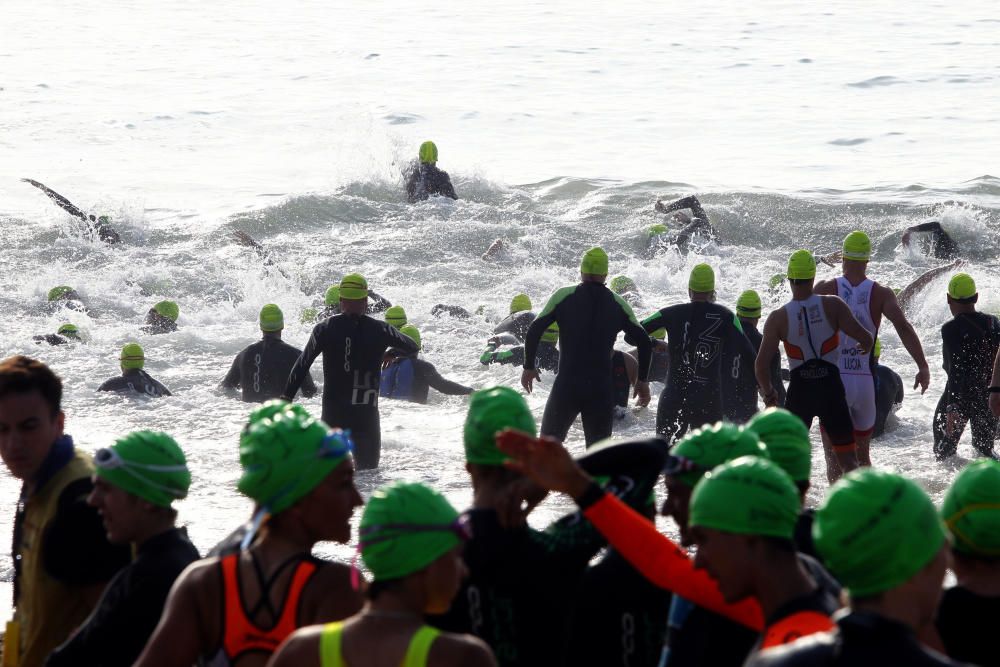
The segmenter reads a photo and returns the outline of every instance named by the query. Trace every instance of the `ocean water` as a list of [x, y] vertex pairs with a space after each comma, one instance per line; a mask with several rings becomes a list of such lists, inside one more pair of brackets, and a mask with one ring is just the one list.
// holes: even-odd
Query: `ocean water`
[[[404, 307], [423, 335], [425, 356], [447, 377], [475, 387], [519, 383], [517, 369], [479, 365], [483, 342], [515, 293], [525, 290], [539, 307], [553, 290], [574, 281], [581, 252], [597, 243], [609, 250], [612, 273], [632, 276], [644, 296], [640, 315], [685, 299], [687, 272], [701, 260], [717, 267], [719, 302], [731, 306], [743, 289], [759, 289], [768, 312], [788, 297], [765, 287], [795, 248], [832, 251], [851, 229], [866, 229], [876, 247], [870, 275], [898, 288], [939, 263], [899, 247], [903, 228], [939, 218], [963, 247], [987, 312], [1000, 312], [1000, 181], [996, 147], [1000, 138], [1000, 20], [990, 2], [840, 3], [826, 6], [768, 0], [749, 4], [621, 3], [598, 8], [563, 2], [450, 7], [439, 3], [200, 2], [172, 0], [162, 3], [8, 2], [0, 40], [0, 355], [27, 353], [46, 360], [65, 379], [67, 430], [90, 451], [137, 427], [167, 430], [185, 447], [195, 477], [190, 497], [178, 506], [195, 543], [205, 551], [249, 515], [250, 503], [236, 493], [238, 432], [249, 407], [216, 390], [235, 353], [259, 337], [255, 319], [261, 304], [275, 301], [286, 312], [285, 340], [301, 347], [310, 333], [297, 317], [346, 272], [361, 271], [375, 290]], [[472, 500], [460, 446], [466, 399], [436, 396], [428, 406], [382, 401], [382, 469], [358, 475], [362, 491], [399, 478], [428, 481], [461, 507]], [[947, 465], [932, 460], [930, 421], [942, 388], [939, 327], [948, 319], [944, 277], [920, 294], [909, 311], [933, 370], [928, 394], [908, 393], [891, 432], [873, 445], [874, 463], [917, 478], [938, 499], [972, 450], [966, 441]], [[659, 221], [652, 203], [697, 192], [714, 220], [722, 242], [645, 259], [646, 227]], [[428, 137], [435, 140], [462, 200], [405, 204], [399, 173]], [[163, 400], [123, 399], [93, 391], [117, 371], [117, 350], [132, 339], [145, 345], [148, 370], [176, 394]], [[39, 179], [88, 211], [111, 214], [126, 243], [113, 249], [89, 237], [21, 177]], [[180, 303], [179, 332], [150, 338], [138, 332], [145, 310], [163, 297]], [[58, 283], [74, 286], [98, 315], [47, 310], [44, 293]], [[883, 361], [912, 383], [915, 368], [889, 324], [882, 329]], [[85, 328], [86, 344], [54, 349], [31, 342], [68, 320]], [[0, 534], [8, 534], [19, 486], [3, 469], [0, 483]], [[278, 258], [270, 269], [230, 238], [237, 229], [254, 235]], [[636, 410], [621, 427], [621, 437], [651, 435], [654, 410]], [[466, 321], [429, 315], [436, 303], [458, 304], [479, 314]], [[539, 525], [566, 510], [567, 503], [555, 498], [536, 511]], [[479, 257], [493, 239], [504, 238], [508, 249], [493, 262]], [[818, 502], [827, 487], [817, 455], [811, 502]], [[540, 419], [551, 376], [528, 400]], [[318, 552], [348, 559], [351, 546], [321, 545]], [[0, 580], [12, 578], [11, 556], [0, 552]], [[574, 427], [567, 444], [582, 452], [582, 431]], [[319, 399], [303, 402], [318, 413]]]

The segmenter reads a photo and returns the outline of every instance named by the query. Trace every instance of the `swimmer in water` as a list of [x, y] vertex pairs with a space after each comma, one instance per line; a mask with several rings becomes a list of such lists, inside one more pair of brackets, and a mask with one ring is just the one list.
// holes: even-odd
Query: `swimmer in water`
[[[657, 201], [654, 208], [656, 212], [670, 215], [669, 220], [676, 224], [681, 225], [681, 229], [665, 235], [657, 234], [652, 237], [657, 245], [675, 245], [682, 250], [686, 251], [693, 237], [698, 236], [710, 241], [718, 241], [717, 233], [710, 221], [709, 217], [696, 195], [691, 195], [666, 204], [662, 201]], [[690, 214], [683, 212], [689, 210]]]
[[97, 390], [124, 393], [133, 393], [153, 397], [172, 396], [171, 392], [162, 384], [143, 370], [144, 364], [144, 352], [141, 346], [136, 343], [129, 343], [122, 348], [120, 357], [121, 375], [107, 380]]
[[37, 343], [47, 343], [51, 345], [64, 345], [73, 342], [81, 342], [80, 329], [76, 325], [69, 323], [62, 324], [55, 334], [37, 335], [32, 338]]
[[901, 240], [903, 247], [909, 249], [913, 233], [930, 234], [929, 238], [924, 245], [924, 250], [926, 254], [937, 259], [954, 260], [960, 255], [960, 249], [958, 245], [945, 230], [939, 221], [932, 221], [907, 228], [904, 232]]
[[431, 196], [441, 196], [457, 200], [458, 198], [447, 172], [440, 170], [436, 165], [438, 158], [438, 149], [432, 141], [425, 141], [419, 148], [419, 162], [411, 166], [405, 185], [408, 202], [413, 203], [427, 199]]
[[121, 239], [117, 231], [111, 226], [109, 216], [105, 215], [96, 216], [92, 214], [86, 214], [73, 204], [68, 199], [39, 182], [28, 178], [22, 178], [21, 180], [34, 186], [43, 192], [58, 206], [69, 214], [82, 220], [90, 233], [96, 233], [101, 240], [110, 245], [118, 244]]
[[[445, 395], [467, 395], [473, 392], [472, 388], [448, 380], [441, 376], [433, 364], [423, 359], [418, 358], [418, 353], [398, 355], [381, 371], [380, 388], [380, 396], [384, 398], [393, 398], [426, 405], [430, 387]], [[413, 340], [421, 348], [421, 337], [419, 331], [413, 325], [403, 325], [399, 331]]]
[[176, 302], [168, 300], [157, 302], [146, 314], [145, 325], [140, 329], [145, 333], [154, 335], [173, 332], [177, 331], [177, 320], [179, 316], [179, 308]]

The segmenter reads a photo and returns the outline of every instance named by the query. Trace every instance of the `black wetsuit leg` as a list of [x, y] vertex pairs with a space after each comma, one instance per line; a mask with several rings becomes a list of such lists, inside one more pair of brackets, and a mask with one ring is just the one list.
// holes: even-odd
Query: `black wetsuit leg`
[[[946, 388], [937, 406], [933, 420], [934, 450], [936, 458], [940, 460], [955, 454], [966, 425], [971, 423], [973, 447], [980, 455], [995, 459], [994, 442], [999, 418], [992, 415], [985, 396], [955, 396]], [[946, 431], [949, 405], [956, 411], [956, 421], [950, 438]]]
[[377, 468], [380, 458], [381, 442], [379, 413], [377, 407], [373, 409], [350, 405], [340, 406], [324, 404], [322, 418], [330, 427], [350, 430], [350, 435], [355, 447], [353, 452], [356, 468], [362, 470]]
[[657, 435], [672, 443], [682, 438], [687, 433], [708, 423], [713, 423], [722, 419], [723, 414], [717, 388], [699, 392], [691, 385], [671, 385], [668, 378], [668, 382], [661, 394], [657, 408], [657, 422], [656, 429]]
[[846, 401], [845, 392], [837, 367], [829, 363], [813, 359], [792, 370], [785, 404], [785, 408], [800, 418], [807, 428], [811, 428], [813, 420], [818, 417], [822, 428], [827, 432], [834, 447], [849, 445], [854, 442], [853, 423]]
[[590, 381], [577, 378], [573, 379], [559, 375], [556, 379], [547, 402], [542, 421], [541, 433], [564, 441], [570, 428], [578, 415], [582, 418], [587, 447], [610, 436], [612, 431], [614, 404], [613, 386], [607, 381]]

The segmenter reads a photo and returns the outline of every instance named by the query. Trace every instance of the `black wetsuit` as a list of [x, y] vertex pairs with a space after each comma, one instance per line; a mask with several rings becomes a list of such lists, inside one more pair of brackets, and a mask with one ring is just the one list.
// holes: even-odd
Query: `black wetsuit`
[[[949, 377], [935, 412], [933, 425], [935, 455], [939, 460], [955, 454], [967, 420], [971, 423], [973, 446], [979, 454], [995, 458], [993, 446], [998, 420], [989, 409], [987, 389], [990, 385], [993, 364], [1000, 342], [1000, 320], [991, 315], [977, 312], [959, 314], [941, 328], [943, 343], [943, 366]], [[952, 437], [946, 435], [947, 416], [949, 408], [960, 416]]]
[[[707, 665], [722, 667], [742, 665], [749, 654], [758, 649], [761, 635], [722, 616], [693, 605], [682, 598], [675, 598], [670, 614], [670, 630], [668, 644], [668, 666]], [[814, 611], [832, 615], [839, 606], [840, 585], [817, 560], [799, 552], [800, 562], [818, 586], [812, 592], [789, 601], [765, 621], [765, 627], [800, 611]], [[691, 610], [684, 616], [685, 605]]]
[[144, 333], [155, 335], [175, 332], [178, 328], [176, 322], [151, 310], [147, 315], [145, 325], [141, 329]]
[[618, 332], [625, 331], [625, 340], [639, 348], [638, 381], [647, 381], [652, 346], [651, 340], [637, 322], [630, 306], [600, 282], [584, 282], [557, 291], [528, 329], [525, 340], [525, 369], [535, 369], [538, 344], [542, 335], [553, 322], [558, 323], [560, 331], [560, 361], [559, 372], [552, 386], [542, 419], [541, 433], [563, 441], [578, 414], [582, 419], [586, 444], [590, 445], [611, 435], [614, 409], [611, 354]]
[[[670, 356], [668, 350], [661, 351], [660, 347], [654, 344], [648, 380], [651, 382], [666, 382], [669, 370], [669, 360]], [[632, 349], [630, 352], [634, 358], [638, 356], [638, 350]]]
[[[776, 352], [770, 364], [770, 377], [773, 389], [777, 392], [777, 407], [783, 407], [786, 395], [786, 389], [782, 378], [781, 365], [781, 356], [780, 352]], [[741, 318], [740, 320], [744, 333], [751, 344], [755, 357], [758, 353], [762, 339], [762, 334], [755, 326], [751, 326], [746, 320]], [[756, 380], [753, 366], [749, 370], [749, 380], [754, 383], [754, 391], [756, 391]]]
[[899, 375], [886, 366], [876, 363], [873, 370], [876, 395], [876, 418], [873, 433], [873, 437], [881, 436], [885, 431], [885, 425], [888, 417], [903, 401], [905, 392], [903, 383]]
[[667, 214], [684, 209], [691, 209], [690, 222], [678, 231], [654, 237], [653, 246], [650, 250], [654, 253], [658, 250], [671, 246], [675, 246], [682, 251], [686, 251], [689, 247], [691, 241], [696, 235], [708, 241], [717, 241], [717, 233], [710, 221], [707, 213], [696, 196], [692, 195], [678, 200], [667, 206], [663, 212]]
[[493, 333], [498, 334], [509, 333], [514, 335], [519, 341], [523, 343], [529, 327], [536, 318], [536, 314], [531, 311], [518, 311], [520, 312], [512, 313], [502, 320], [494, 329]]
[[[262, 340], [247, 347], [236, 356], [229, 371], [220, 385], [225, 388], [242, 390], [242, 400], [246, 402], [261, 402], [280, 397], [285, 388], [291, 370], [301, 353], [298, 349], [284, 342], [278, 337], [265, 334]], [[311, 397], [316, 394], [317, 388], [310, 374], [306, 373], [303, 379], [302, 392], [304, 396]]]
[[888, 665], [897, 665], [911, 667], [928, 667], [957, 665], [965, 663], [957, 663], [923, 646], [918, 640], [912, 629], [888, 618], [868, 612], [851, 612], [837, 619], [838, 629], [833, 632], [814, 634], [787, 645], [768, 650], [753, 656], [745, 663], [749, 667], [884, 667]]
[[439, 169], [433, 164], [423, 163], [418, 166], [413, 166], [407, 178], [406, 185], [407, 199], [411, 203], [428, 199], [431, 195], [438, 195], [457, 200], [458, 198], [447, 172]]
[[[368, 295], [368, 303], [366, 311], [368, 315], [381, 313], [389, 309], [392, 305], [388, 300], [373, 291], [369, 290]], [[339, 302], [337, 303], [326, 305], [322, 311], [317, 316], [316, 320], [321, 321], [342, 313]]]
[[723, 382], [732, 383], [731, 370], [736, 362], [730, 361], [728, 368], [723, 368], [723, 361], [738, 359], [741, 366], [752, 369], [754, 362], [753, 350], [736, 317], [729, 309], [717, 304], [699, 301], [668, 306], [642, 321], [643, 326], [648, 333], [665, 327], [670, 353], [670, 368], [665, 386], [659, 400], [657, 412], [657, 434], [671, 442], [682, 437], [687, 431], [722, 419], [724, 415], [722, 393]]
[[385, 322], [366, 316], [341, 314], [325, 320], [315, 326], [308, 342], [292, 369], [283, 395], [292, 399], [302, 385], [310, 367], [319, 354], [323, 354], [324, 382], [322, 420], [332, 427], [350, 429], [356, 448], [354, 454], [357, 469], [371, 469], [377, 467], [380, 454], [381, 443], [378, 402], [383, 356], [387, 349], [394, 348], [405, 354], [415, 354], [418, 350], [416, 343]]
[[82, 665], [110, 667], [130, 667], [138, 658], [159, 621], [169, 592], [175, 580], [189, 564], [199, 559], [199, 554], [183, 530], [175, 528], [147, 540], [137, 551], [134, 561], [120, 571], [108, 584], [97, 606], [79, 630], [66, 642], [49, 656], [46, 667], [72, 667]]
[[651, 583], [630, 565], [617, 551], [610, 550], [599, 562], [587, 570], [580, 588], [582, 592], [575, 605], [568, 653], [564, 663], [568, 665], [599, 665], [603, 667], [657, 667], [665, 638], [667, 618], [671, 597], [669, 592]]
[[436, 304], [430, 311], [433, 316], [439, 317], [445, 315], [460, 319], [467, 319], [471, 317], [471, 315], [468, 310], [460, 306], [444, 304]]
[[142, 370], [136, 369], [124, 370], [122, 375], [105, 381], [98, 389], [98, 391], [109, 391], [121, 393], [134, 393], [154, 397], [172, 396], [171, 392], [162, 384]]
[[611, 377], [614, 396], [614, 403], [616, 407], [623, 408], [627, 408], [631, 390], [631, 385], [628, 375], [628, 368], [624, 357], [625, 353], [621, 351], [617, 350], [612, 355], [612, 368]]
[[965, 661], [986, 667], [1000, 667], [1000, 653], [996, 645], [996, 623], [1000, 616], [1000, 596], [994, 597], [981, 596], [961, 586], [956, 586], [945, 590], [938, 608], [936, 619], [936, 626], [948, 656], [955, 660]]
[[44, 335], [39, 335], [33, 336], [33, 340], [37, 343], [47, 343], [54, 346], [59, 345], [64, 345], [74, 341], [78, 341], [78, 339], [71, 339], [58, 334], [48, 334]]
[[413, 355], [398, 358], [381, 372], [380, 389], [380, 396], [386, 398], [394, 398], [426, 405], [430, 387], [445, 395], [467, 395], [472, 393], [472, 389], [458, 383], [450, 381], [441, 376], [432, 363]]
[[[494, 510], [474, 509], [468, 513], [471, 524], [472, 539], [465, 543], [463, 557], [469, 573], [447, 614], [432, 621], [433, 626], [449, 631], [475, 634], [488, 643], [502, 667], [537, 667], [564, 664], [573, 612], [579, 600], [588, 598], [588, 591], [581, 586], [590, 560], [607, 543], [600, 533], [578, 512], [565, 516], [542, 531], [526, 526], [508, 529], [502, 527]], [[638, 510], [645, 505], [666, 459], [666, 449], [661, 441], [648, 440], [623, 443], [602, 448], [580, 459], [580, 464], [590, 475], [610, 477], [607, 488], [612, 489], [628, 504]], [[617, 627], [605, 627], [604, 631], [617, 637], [619, 632]]]
[[812, 529], [815, 519], [815, 509], [809, 508], [805, 508], [800, 513], [796, 525], [793, 539], [797, 551], [801, 554], [809, 556], [822, 564], [823, 560], [816, 550], [812, 533]]
[[955, 259], [959, 256], [960, 250], [958, 245], [942, 227], [940, 222], [933, 221], [911, 227], [906, 231], [913, 232], [930, 233], [931, 237], [925, 249], [927, 254], [938, 259], [950, 260]]

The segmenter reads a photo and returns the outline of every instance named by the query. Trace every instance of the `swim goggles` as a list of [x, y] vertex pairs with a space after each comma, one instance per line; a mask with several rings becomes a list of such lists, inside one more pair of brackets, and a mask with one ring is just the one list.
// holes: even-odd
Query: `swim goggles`
[[155, 473], [169, 473], [188, 472], [188, 467], [183, 464], [147, 464], [123, 459], [118, 452], [111, 448], [101, 448], [94, 454], [93, 461], [96, 467], [106, 470], [115, 470], [120, 469], [124, 472], [139, 480], [144, 484], [178, 498], [185, 498], [186, 492], [160, 483], [139, 472], [144, 471]]

